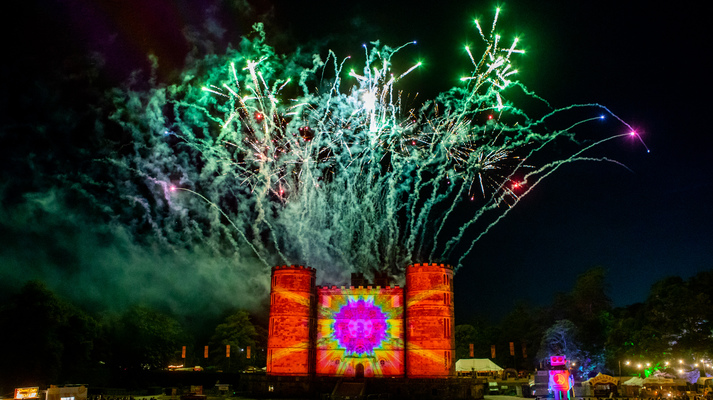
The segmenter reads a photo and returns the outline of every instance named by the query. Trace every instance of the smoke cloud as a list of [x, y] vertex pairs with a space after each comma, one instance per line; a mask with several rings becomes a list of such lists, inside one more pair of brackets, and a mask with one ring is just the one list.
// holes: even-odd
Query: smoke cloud
[[[397, 85], [422, 64], [394, 64], [401, 49], [375, 42], [363, 46], [363, 68], [348, 64], [349, 58], [331, 51], [313, 52], [316, 41], [283, 53], [267, 44], [268, 35], [282, 47], [291, 47], [289, 35], [279, 35], [271, 21], [274, 12], [239, 1], [202, 4], [199, 12], [179, 24], [179, 14], [163, 2], [135, 5], [136, 15], [108, 2], [93, 6], [74, 3], [62, 12], [106, 22], [79, 26], [75, 35], [93, 37], [87, 48], [78, 47], [64, 56], [57, 70], [32, 65], [33, 81], [10, 86], [19, 95], [2, 116], [3, 136], [0, 196], [1, 280], [4, 290], [38, 278], [62, 294], [97, 310], [120, 309], [141, 301], [179, 313], [219, 313], [228, 308], [265, 309], [271, 265], [297, 263], [319, 268], [321, 283], [344, 283], [350, 272], [382, 270], [397, 274], [408, 263], [446, 261], [457, 255], [459, 266], [480, 236], [471, 235], [489, 229], [541, 180], [561, 165], [583, 158], [578, 155], [533, 166], [528, 162], [548, 144], [574, 136], [569, 130], [545, 127], [561, 110], [553, 110], [514, 79], [510, 57], [518, 54], [517, 42], [505, 44], [494, 35], [482, 34], [487, 54], [472, 59], [474, 71], [458, 86], [411, 110]], [[513, 91], [548, 110], [541, 118], [531, 118], [509, 100]], [[160, 24], [156, 36], [134, 38], [151, 24]], [[258, 21], [267, 23], [230, 22], [233, 14]], [[351, 23], [366, 24], [355, 17]]]

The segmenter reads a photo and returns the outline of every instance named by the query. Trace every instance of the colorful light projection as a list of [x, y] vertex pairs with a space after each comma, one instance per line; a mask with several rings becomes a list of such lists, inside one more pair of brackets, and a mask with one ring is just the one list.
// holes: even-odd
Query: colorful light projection
[[310, 340], [314, 318], [312, 314], [313, 297], [313, 284], [315, 277], [315, 269], [301, 266], [275, 266], [272, 271], [269, 335], [268, 339], [267, 372], [272, 375], [307, 376], [313, 370], [310, 355], [313, 355]]
[[334, 330], [334, 335], [338, 341], [339, 347], [346, 350], [345, 356], [362, 355], [368, 355], [373, 356], [375, 348], [381, 345], [386, 336], [387, 325], [386, 324], [386, 315], [381, 310], [373, 304], [373, 296], [369, 296], [367, 299], [359, 298], [358, 299], [348, 298], [347, 304], [342, 306], [339, 312], [335, 313]]
[[404, 376], [403, 299], [403, 289], [398, 287], [374, 288], [325, 288], [318, 288], [319, 304], [317, 342], [317, 363], [316, 371], [317, 375], [338, 376]]
[[406, 356], [407, 374], [409, 378], [443, 378], [451, 376], [455, 373], [454, 367], [455, 345], [453, 325], [454, 317], [452, 282], [453, 278], [453, 269], [450, 265], [438, 264], [415, 264], [407, 267], [406, 272], [406, 293], [405, 298], [407, 314], [406, 329]]

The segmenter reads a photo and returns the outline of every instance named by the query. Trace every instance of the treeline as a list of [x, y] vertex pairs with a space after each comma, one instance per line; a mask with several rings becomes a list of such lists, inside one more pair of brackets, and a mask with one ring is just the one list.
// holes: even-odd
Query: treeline
[[[687, 280], [677, 277], [666, 278], [653, 285], [645, 302], [615, 309], [607, 292], [606, 269], [597, 266], [580, 275], [570, 292], [557, 294], [549, 307], [533, 307], [519, 302], [499, 324], [489, 324], [478, 320], [456, 326], [456, 359], [471, 358], [471, 344], [474, 358], [490, 358], [503, 367], [532, 370], [552, 354], [563, 354], [576, 363], [581, 376], [602, 372], [621, 375], [649, 374], [656, 370], [674, 374], [684, 368], [686, 373], [696, 373], [695, 362], [711, 362], [713, 350], [713, 270], [700, 273]], [[3, 336], [0, 358], [0, 389], [4, 394], [15, 387], [48, 384], [107, 382], [116, 371], [164, 370], [169, 365], [200, 366], [207, 370], [231, 372], [245, 370], [248, 366], [264, 367], [266, 362], [267, 329], [243, 310], [234, 310], [208, 324], [202, 323], [199, 330], [175, 316], [144, 305], [135, 305], [120, 313], [91, 313], [58, 297], [42, 283], [31, 281], [0, 306], [0, 327]], [[676, 363], [674, 371], [664, 364], [673, 360], [686, 360], [685, 364]]]
[[[164, 370], [170, 365], [200, 366], [207, 370], [234, 372], [243, 370], [250, 366], [264, 366], [267, 337], [265, 329], [254, 323], [247, 312], [238, 309], [216, 320], [214, 325], [197, 329], [179, 321], [177, 317], [144, 305], [134, 305], [120, 313], [101, 313], [93, 316], [78, 306], [58, 297], [41, 282], [31, 281], [0, 306], [0, 328], [2, 332], [2, 350], [0, 354], [0, 393], [11, 392], [15, 387], [75, 383], [110, 385], [116, 372], [156, 370]], [[227, 357], [226, 346], [230, 346], [231, 357]], [[251, 358], [246, 358], [248, 346], [251, 350]], [[205, 357], [205, 346], [208, 346], [208, 358]]]
[[606, 270], [601, 267], [595, 267], [580, 275], [571, 291], [557, 294], [551, 305], [544, 307], [533, 307], [521, 302], [497, 325], [475, 321], [455, 327], [457, 359], [470, 357], [471, 343], [475, 358], [490, 358], [495, 351], [494, 361], [503, 367], [533, 370], [550, 356], [563, 354], [577, 363], [577, 370], [583, 376], [591, 376], [599, 372], [614, 374], [647, 376], [655, 371], [680, 377], [682, 369], [686, 374], [713, 372], [713, 368], [705, 369], [705, 363], [710, 364], [713, 359], [713, 270], [702, 272], [686, 280], [679, 277], [666, 278], [652, 285], [646, 301], [615, 309], [607, 293]]

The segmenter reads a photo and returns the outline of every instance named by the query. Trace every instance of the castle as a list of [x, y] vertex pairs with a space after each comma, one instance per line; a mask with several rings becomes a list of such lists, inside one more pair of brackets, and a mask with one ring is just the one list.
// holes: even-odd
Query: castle
[[442, 264], [414, 264], [407, 267], [405, 273], [405, 287], [391, 286], [385, 275], [376, 275], [376, 285], [368, 285], [359, 274], [352, 274], [352, 287], [316, 286], [316, 269], [302, 266], [277, 266], [272, 268], [267, 364], [267, 376], [324, 377], [367, 377], [446, 378], [454, 376], [455, 354], [453, 288], [453, 267]]

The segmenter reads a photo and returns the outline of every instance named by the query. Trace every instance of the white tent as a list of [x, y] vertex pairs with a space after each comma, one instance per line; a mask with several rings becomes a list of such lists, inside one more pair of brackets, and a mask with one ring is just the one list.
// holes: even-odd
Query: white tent
[[623, 385], [632, 386], [643, 386], [644, 380], [643, 378], [635, 377], [632, 378], [624, 382]]
[[456, 372], [469, 372], [473, 371], [478, 372], [489, 372], [493, 371], [496, 372], [504, 370], [499, 366], [489, 359], [461, 359], [456, 361]]

